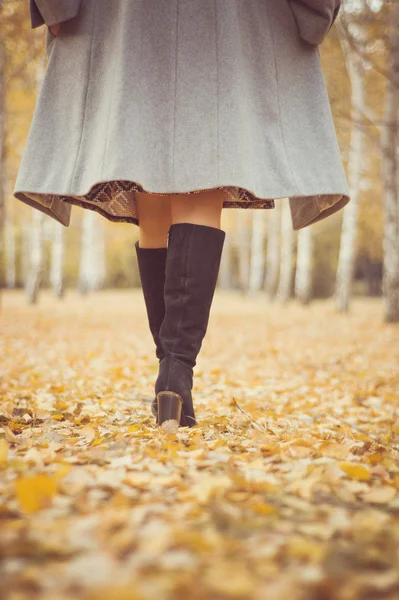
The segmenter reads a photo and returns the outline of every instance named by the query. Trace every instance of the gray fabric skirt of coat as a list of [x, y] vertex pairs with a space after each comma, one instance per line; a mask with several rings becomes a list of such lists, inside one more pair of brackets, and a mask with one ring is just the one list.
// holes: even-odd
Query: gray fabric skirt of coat
[[320, 60], [318, 47], [301, 39], [289, 0], [81, 0], [78, 15], [61, 23], [60, 33], [56, 37], [46, 28], [47, 67], [43, 78], [14, 189], [14, 196], [69, 226], [72, 204], [95, 210], [110, 220], [139, 224], [135, 193], [174, 194], [221, 188], [224, 194], [223, 208], [274, 208], [276, 199], [289, 198], [293, 229], [298, 230], [334, 213], [349, 203], [349, 189], [342, 162]]

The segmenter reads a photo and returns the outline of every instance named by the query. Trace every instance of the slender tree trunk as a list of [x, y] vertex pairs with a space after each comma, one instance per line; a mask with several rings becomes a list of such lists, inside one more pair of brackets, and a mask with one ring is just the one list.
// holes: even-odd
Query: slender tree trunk
[[99, 218], [99, 215], [97, 215], [96, 232], [96, 255], [98, 263], [97, 278], [95, 284], [95, 289], [101, 289], [105, 286], [106, 272], [106, 251], [105, 236], [104, 219]]
[[[337, 273], [335, 287], [335, 302], [337, 310], [344, 312], [348, 312], [355, 262], [355, 249], [360, 193], [360, 185], [362, 173], [362, 165], [364, 149], [364, 135], [361, 123], [363, 116], [362, 108], [364, 104], [364, 85], [362, 68], [358, 57], [353, 55], [344, 40], [344, 34], [340, 33], [341, 42], [352, 87], [352, 105], [351, 109], [352, 125], [349, 155], [348, 173], [351, 201], [343, 210], [343, 217]], [[342, 31], [338, 24], [338, 32]]]
[[54, 220], [53, 227], [53, 236], [51, 262], [51, 273], [50, 277], [53, 290], [55, 294], [58, 298], [62, 298], [64, 293], [63, 265], [64, 259], [64, 226]]
[[[0, 265], [4, 265], [4, 232], [5, 210], [4, 184], [5, 184], [4, 168], [5, 156], [5, 74], [5, 50], [3, 37], [0, 30]], [[1, 27], [1, 22], [4, 17], [3, 12], [3, 0], [0, 0], [0, 29]], [[3, 282], [0, 278], [0, 307], [1, 305], [1, 290], [3, 286]]]
[[[13, 204], [7, 209], [7, 216], [5, 222], [5, 252], [6, 258], [5, 265], [5, 279], [7, 288], [15, 288], [16, 282], [16, 255], [14, 221], [14, 215]], [[11, 186], [8, 185], [7, 194], [8, 198], [11, 194]]]
[[[28, 270], [27, 277], [25, 281], [25, 291], [28, 303], [33, 304], [37, 303], [42, 276], [43, 266], [43, 243], [44, 221], [45, 214], [37, 209], [32, 209], [32, 223], [30, 235], [28, 266]], [[36, 73], [36, 84], [37, 90], [40, 90], [45, 72], [45, 65], [43, 60], [38, 62]]]
[[291, 298], [291, 291], [293, 267], [293, 256], [294, 234], [292, 223], [289, 203], [287, 198], [279, 201], [283, 203], [282, 210], [281, 231], [282, 235], [281, 258], [280, 276], [277, 293], [277, 300], [282, 303], [286, 303]]
[[105, 275], [105, 247], [102, 221], [93, 211], [86, 209], [83, 216], [82, 225], [81, 253], [78, 289], [83, 294], [100, 289], [104, 285]]
[[399, 141], [398, 130], [399, 104], [399, 3], [391, 1], [388, 35], [389, 51], [389, 65], [388, 70], [389, 80], [387, 84], [384, 113], [384, 124], [381, 137], [382, 147], [382, 169], [384, 185], [384, 227], [383, 250], [384, 254], [383, 291], [385, 305], [384, 312], [384, 318], [386, 322], [399, 322], [399, 239], [398, 228], [399, 222], [398, 195], [398, 145]]
[[242, 214], [238, 215], [237, 224], [238, 228], [237, 232], [238, 250], [238, 275], [240, 288], [243, 292], [247, 292], [248, 288], [249, 278], [250, 250], [249, 238], [250, 232], [250, 228], [248, 222], [248, 217], [249, 215], [245, 209]]
[[43, 265], [43, 243], [42, 236], [44, 217], [45, 215], [40, 211], [36, 209], [32, 209], [32, 216], [33, 220], [31, 229], [30, 250], [30, 260], [28, 277], [27, 278], [25, 290], [28, 303], [33, 304], [37, 303], [39, 290], [42, 277]]
[[31, 230], [31, 226], [24, 220], [21, 225], [22, 233], [22, 246], [21, 269], [21, 277], [23, 284], [26, 290], [29, 275], [30, 265]]
[[262, 289], [262, 286], [264, 278], [264, 272], [265, 254], [264, 250], [265, 230], [265, 211], [261, 209], [252, 209], [252, 226], [251, 249], [250, 269], [249, 280], [249, 290], [252, 295]]
[[231, 284], [232, 279], [231, 274], [231, 236], [227, 232], [225, 239], [225, 241], [221, 258], [220, 268], [218, 280], [218, 288], [226, 290], [231, 289], [232, 285]]
[[309, 304], [312, 298], [312, 278], [313, 256], [313, 233], [312, 226], [308, 226], [298, 231], [297, 260], [295, 283], [295, 295], [302, 304]]
[[78, 289], [80, 293], [85, 294], [89, 292], [91, 287], [91, 277], [94, 269], [93, 260], [93, 239], [94, 217], [94, 213], [88, 209], [84, 211], [82, 222], [81, 249], [79, 271]]
[[280, 243], [281, 221], [281, 216], [282, 200], [276, 200], [275, 206], [274, 210], [268, 211], [268, 233], [267, 242], [266, 265], [265, 290], [270, 301], [275, 297], [279, 280], [280, 258]]

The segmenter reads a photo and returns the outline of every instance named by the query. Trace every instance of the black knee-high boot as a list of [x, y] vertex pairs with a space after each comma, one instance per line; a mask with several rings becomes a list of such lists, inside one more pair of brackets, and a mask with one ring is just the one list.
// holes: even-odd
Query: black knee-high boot
[[[156, 355], [159, 361], [163, 358], [165, 354], [159, 336], [159, 330], [165, 315], [165, 310], [164, 291], [167, 248], [141, 248], [138, 240], [135, 245], [140, 278], [144, 297], [150, 330], [156, 347]], [[155, 416], [157, 415], [156, 404], [156, 398], [153, 399], [152, 406], [152, 411]]]
[[193, 385], [193, 368], [207, 330], [210, 311], [218, 276], [222, 252], [226, 233], [220, 229], [203, 225], [187, 223], [177, 223], [170, 226], [167, 253], [164, 291], [165, 307], [165, 316], [159, 331], [159, 336], [165, 355], [161, 360], [159, 372], [155, 387], [158, 414], [157, 421], [165, 431], [176, 431], [178, 426], [192, 426], [196, 424], [191, 392]]

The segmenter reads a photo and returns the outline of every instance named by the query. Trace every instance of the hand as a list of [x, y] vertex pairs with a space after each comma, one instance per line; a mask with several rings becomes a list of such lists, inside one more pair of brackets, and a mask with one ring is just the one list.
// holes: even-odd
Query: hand
[[54, 36], [58, 36], [60, 29], [60, 23], [53, 25], [48, 27], [51, 32]]

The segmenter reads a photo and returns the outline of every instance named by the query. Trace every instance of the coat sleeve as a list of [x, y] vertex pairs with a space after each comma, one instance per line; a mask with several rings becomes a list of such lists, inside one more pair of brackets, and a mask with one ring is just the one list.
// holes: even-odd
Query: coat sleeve
[[30, 0], [30, 6], [31, 28], [35, 28], [45, 23], [48, 26], [54, 25], [70, 19], [74, 17], [78, 14], [79, 8], [82, 0]]
[[317, 45], [321, 44], [329, 31], [338, 15], [341, 5], [341, 0], [288, 0], [295, 18], [301, 37], [309, 43]]

